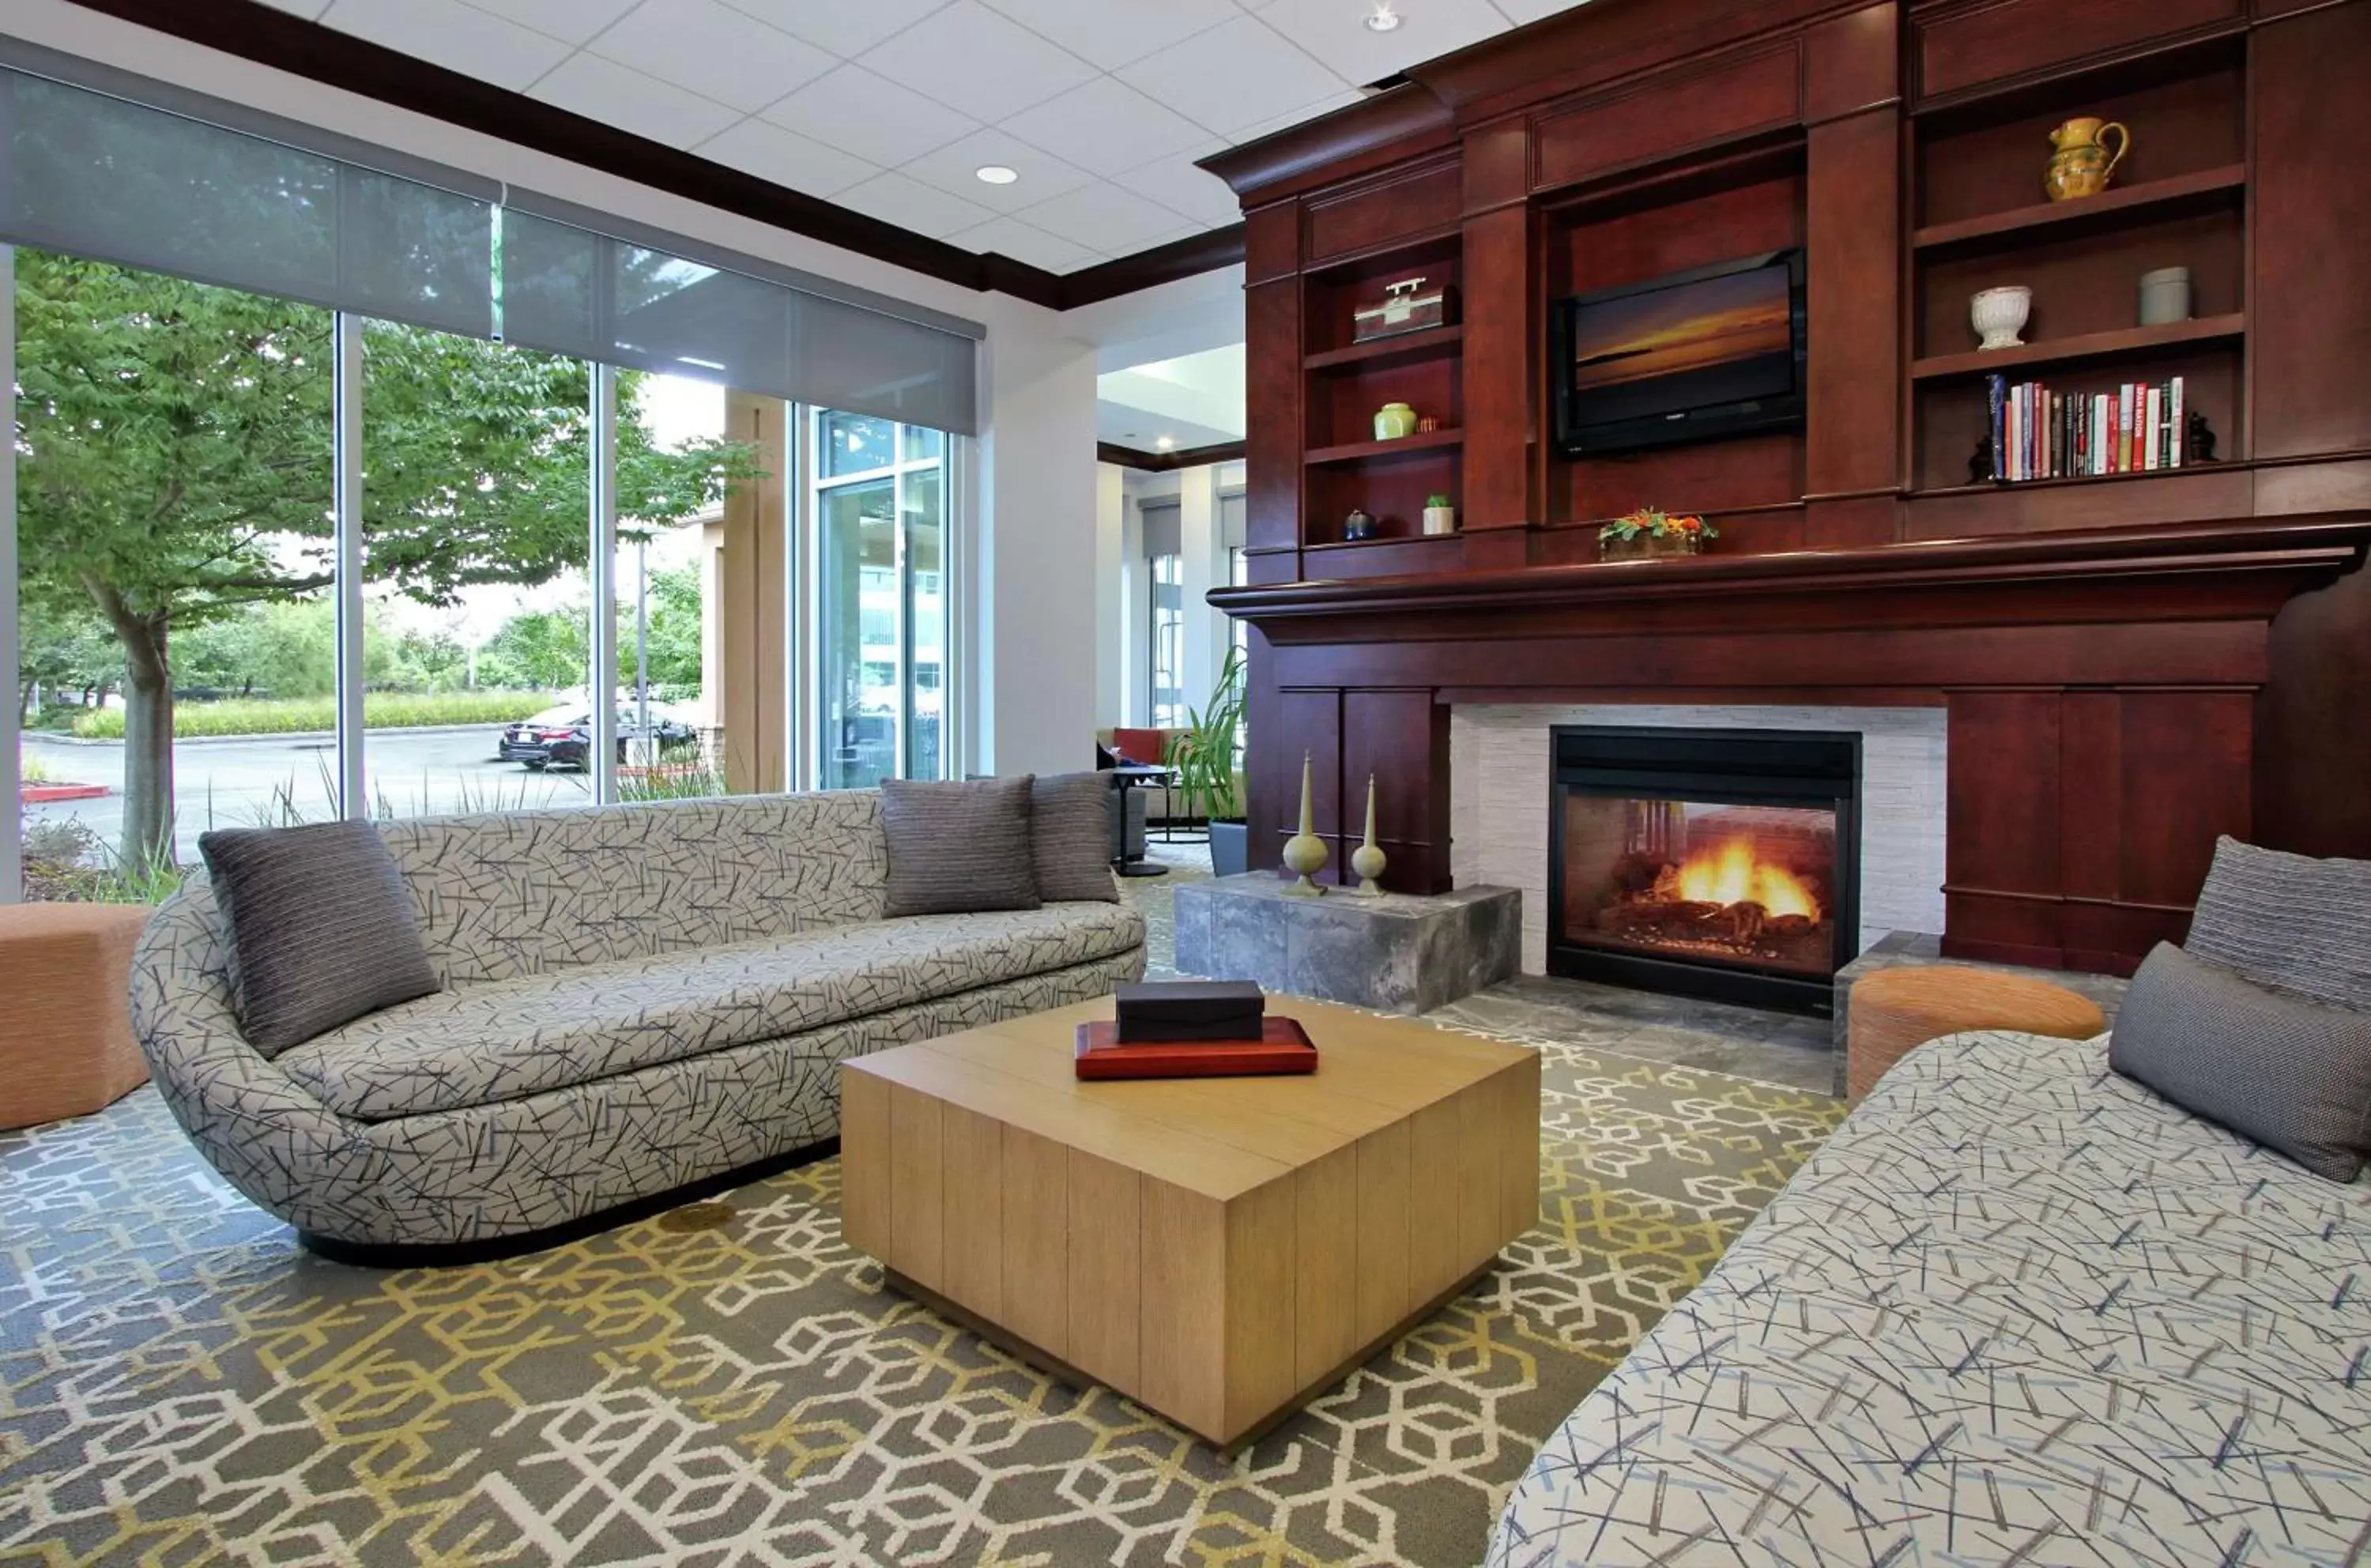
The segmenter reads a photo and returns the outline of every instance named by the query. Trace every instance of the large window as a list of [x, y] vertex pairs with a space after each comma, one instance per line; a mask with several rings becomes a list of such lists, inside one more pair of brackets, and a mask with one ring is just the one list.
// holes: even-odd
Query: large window
[[824, 789], [862, 788], [888, 778], [937, 778], [946, 775], [944, 735], [947, 647], [945, 436], [939, 432], [862, 415], [815, 409], [811, 415], [815, 460], [811, 502], [815, 526], [815, 651], [813, 678], [816, 783]]
[[[156, 83], [76, 85], [77, 63], [34, 49], [0, 62], [0, 363], [14, 369], [16, 439], [0, 457], [0, 642], [22, 678], [0, 726], [0, 752], [30, 786], [0, 826], [0, 897], [150, 897], [171, 887], [209, 828], [564, 804], [829, 782], [950, 772], [949, 571], [960, 439], [975, 423], [977, 325], [352, 142]], [[724, 428], [760, 403], [812, 435], [785, 442], [783, 419], [745, 419], [738, 442]], [[793, 475], [806, 450], [826, 455], [810, 483]], [[728, 676], [741, 755], [724, 714]]]
[[329, 311], [138, 270], [25, 248], [15, 252], [20, 763], [29, 788], [22, 818], [28, 893], [38, 898], [141, 895], [166, 890], [204, 831], [335, 817], [341, 809], [336, 755], [332, 421], [335, 318]]

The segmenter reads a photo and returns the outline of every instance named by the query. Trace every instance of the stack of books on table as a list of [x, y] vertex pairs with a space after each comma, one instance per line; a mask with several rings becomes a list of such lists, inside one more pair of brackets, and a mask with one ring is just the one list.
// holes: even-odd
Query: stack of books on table
[[1994, 478], [2007, 481], [2107, 475], [2178, 468], [2184, 465], [2184, 379], [2179, 375], [2157, 383], [2125, 383], [2114, 390], [2090, 393], [2055, 391], [2041, 382], [2008, 383], [1996, 374], [1988, 378]]

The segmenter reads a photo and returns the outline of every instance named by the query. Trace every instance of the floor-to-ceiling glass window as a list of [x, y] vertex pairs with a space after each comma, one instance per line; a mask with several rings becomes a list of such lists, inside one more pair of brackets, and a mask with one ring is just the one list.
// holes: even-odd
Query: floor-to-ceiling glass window
[[817, 783], [825, 789], [864, 788], [890, 777], [930, 778], [944, 777], [947, 617], [946, 440], [941, 432], [870, 416], [815, 409], [813, 418], [815, 472], [813, 483], [815, 647], [813, 693]]
[[726, 793], [723, 697], [723, 505], [725, 478], [746, 468], [747, 459], [726, 441], [726, 388], [712, 382], [661, 374], [620, 376], [620, 482], [616, 608], [621, 747], [619, 793], [626, 801]]
[[1149, 562], [1151, 655], [1149, 664], [1151, 722], [1154, 728], [1172, 728], [1184, 724], [1186, 701], [1183, 681], [1184, 640], [1183, 557], [1176, 552], [1153, 555]]
[[114, 264], [21, 248], [15, 252], [20, 713], [27, 897], [145, 897], [165, 891], [209, 827], [287, 824], [337, 815], [332, 494], [333, 312]]

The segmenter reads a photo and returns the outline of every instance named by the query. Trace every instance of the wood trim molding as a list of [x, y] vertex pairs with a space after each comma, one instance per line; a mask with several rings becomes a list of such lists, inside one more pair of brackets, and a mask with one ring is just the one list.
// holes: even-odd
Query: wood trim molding
[[1449, 107], [1423, 86], [1405, 82], [1336, 111], [1209, 156], [1197, 166], [1226, 181], [1241, 198], [1320, 169], [1329, 183], [1342, 175], [1344, 163], [1417, 137], [1438, 134], [1445, 146], [1451, 141], [1452, 117]]
[[1150, 453], [1115, 444], [1097, 442], [1097, 461], [1154, 473], [1243, 460], [1246, 452], [1246, 443], [1239, 441], [1160, 453]]
[[1923, 614], [1905, 595], [1926, 592], [1980, 593], [1997, 601], [1989, 623], [2028, 625], [2099, 616], [2103, 599], [2118, 599], [2114, 618], [2134, 620], [2262, 617], [2298, 591], [2328, 582], [2361, 563], [2371, 536], [2371, 514], [2274, 522], [2252, 519], [2140, 529], [1885, 545], [1858, 549], [1699, 557], [1213, 589], [1209, 602], [1288, 643], [1358, 640], [1348, 628], [1389, 622], [1405, 637], [1418, 617], [1431, 640], [1450, 635], [1453, 623], [1482, 638], [1528, 635], [1545, 618], [1577, 617], [1670, 633], [1694, 624], [1735, 629], [1764, 622], [1824, 630]]
[[1062, 275], [1000, 254], [971, 251], [552, 106], [253, 0], [215, 0], [198, 6], [180, 0], [73, 0], [85, 7], [145, 28], [688, 199], [964, 288], [1005, 294], [1058, 312], [1242, 261], [1243, 235], [1238, 224]]

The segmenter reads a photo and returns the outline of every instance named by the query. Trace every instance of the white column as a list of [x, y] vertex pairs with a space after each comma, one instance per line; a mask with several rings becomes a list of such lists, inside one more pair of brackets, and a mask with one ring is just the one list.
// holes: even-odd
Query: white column
[[593, 367], [591, 399], [592, 439], [589, 525], [591, 559], [591, 714], [592, 755], [586, 761], [596, 803], [613, 803], [618, 798], [617, 760], [616, 535], [616, 455], [617, 370], [612, 365], [597, 363]]
[[1226, 647], [1225, 617], [1208, 605], [1207, 593], [1226, 582], [1225, 552], [1217, 504], [1217, 466], [1203, 466], [1180, 472], [1180, 525], [1183, 574], [1184, 658], [1181, 676], [1185, 703], [1197, 711], [1202, 709], [1214, 684]]
[[1042, 310], [1000, 300], [996, 312], [1013, 322], [1008, 329], [992, 325], [987, 351], [990, 396], [980, 448], [981, 494], [975, 645], [983, 705], [979, 770], [1003, 774], [1074, 771], [1092, 767], [1095, 706], [1095, 357], [1092, 346], [1058, 336]]
[[[0, 904], [14, 904], [22, 898], [22, 810], [17, 805], [21, 789], [21, 738], [17, 714], [21, 693], [19, 597], [14, 442], [0, 443], [0, 691], [6, 691], [6, 710], [0, 710], [0, 798], [10, 803], [0, 823]], [[6, 321], [0, 321], [0, 388], [16, 386], [14, 286], [14, 247], [0, 245], [0, 302], [5, 302]]]
[[1097, 728], [1116, 727], [1126, 724], [1125, 691], [1128, 667], [1126, 640], [1127, 548], [1128, 502], [1125, 487], [1125, 470], [1112, 464], [1097, 465], [1094, 551], [1094, 721]]
[[349, 819], [367, 819], [372, 815], [366, 780], [364, 685], [364, 569], [363, 413], [364, 364], [363, 319], [350, 313], [339, 312], [334, 328], [333, 453], [335, 697], [340, 810]]

